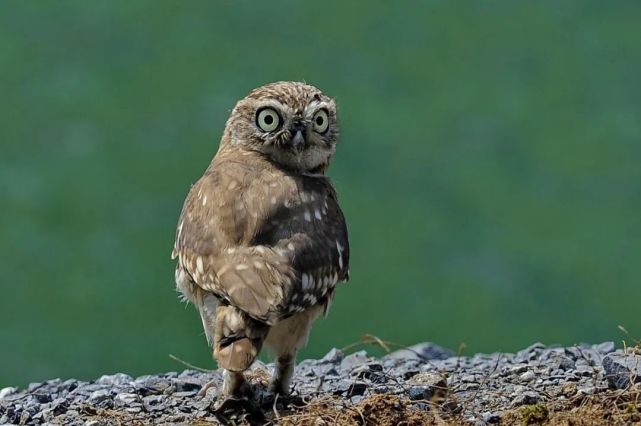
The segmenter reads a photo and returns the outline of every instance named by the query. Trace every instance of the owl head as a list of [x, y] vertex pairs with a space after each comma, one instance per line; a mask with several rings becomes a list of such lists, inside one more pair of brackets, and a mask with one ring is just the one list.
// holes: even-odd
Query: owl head
[[303, 173], [323, 173], [328, 166], [338, 141], [338, 128], [335, 102], [313, 86], [298, 82], [275, 82], [255, 89], [236, 104], [227, 122], [223, 142], [231, 147], [256, 151], [264, 154], [276, 163], [288, 169]]

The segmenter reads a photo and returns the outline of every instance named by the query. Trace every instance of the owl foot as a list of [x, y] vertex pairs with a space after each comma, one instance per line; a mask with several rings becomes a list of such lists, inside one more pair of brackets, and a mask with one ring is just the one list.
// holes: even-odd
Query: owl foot
[[198, 398], [204, 398], [209, 390], [210, 389], [215, 388], [219, 383], [219, 381], [215, 380], [211, 380], [204, 384], [198, 392], [197, 395]]
[[249, 424], [264, 424], [266, 420], [264, 416], [265, 408], [264, 409], [265, 394], [264, 390], [250, 386], [243, 378], [242, 383], [238, 387], [232, 386], [238, 384], [234, 380], [226, 381], [221, 390], [222, 391], [215, 401], [210, 406], [213, 412], [220, 421], [224, 424], [233, 424], [249, 422]]
[[[217, 392], [219, 398], [237, 398], [250, 397], [252, 394], [252, 389], [245, 379], [242, 373], [236, 372], [225, 371], [224, 380]], [[203, 398], [206, 396], [210, 389], [216, 389], [220, 384], [220, 380], [213, 380], [204, 384], [196, 396]]]

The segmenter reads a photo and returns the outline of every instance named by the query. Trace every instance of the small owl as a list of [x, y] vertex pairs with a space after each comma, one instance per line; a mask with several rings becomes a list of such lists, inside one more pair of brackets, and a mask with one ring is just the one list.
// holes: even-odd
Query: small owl
[[270, 386], [271, 392], [288, 395], [297, 351], [305, 345], [313, 322], [322, 313], [327, 314], [337, 283], [348, 280], [349, 246], [346, 224], [332, 184], [325, 174], [336, 148], [339, 135], [335, 102], [313, 86], [297, 82], [276, 82], [256, 89], [236, 104], [227, 121], [218, 151], [203, 175], [192, 187], [185, 201], [178, 223], [172, 258], [177, 258], [176, 275], [177, 288], [199, 311], [208, 342], [213, 346], [213, 354], [219, 365], [226, 370], [222, 394], [235, 397], [249, 390], [242, 374], [255, 360], [264, 343], [274, 352], [276, 367]]

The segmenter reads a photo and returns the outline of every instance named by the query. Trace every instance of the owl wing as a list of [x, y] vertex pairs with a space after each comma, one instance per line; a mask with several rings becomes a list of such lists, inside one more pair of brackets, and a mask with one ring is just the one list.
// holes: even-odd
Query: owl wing
[[[311, 306], [323, 304], [327, 310], [337, 282], [347, 281], [349, 277], [349, 243], [346, 223], [333, 188], [325, 177], [317, 177], [315, 182], [311, 182], [299, 188], [300, 204], [297, 208], [291, 209], [295, 218], [298, 213], [298, 221], [290, 219], [289, 226], [297, 231], [283, 241], [280, 245], [286, 245], [291, 252], [291, 263], [295, 273], [295, 280], [291, 285], [287, 294], [289, 297], [281, 310], [289, 313], [301, 311]], [[301, 222], [300, 228], [296, 229], [297, 222]]]
[[224, 167], [210, 169], [192, 188], [185, 202], [178, 226], [173, 255], [178, 257], [177, 273], [185, 272], [193, 283], [246, 313], [254, 319], [271, 324], [282, 318], [315, 305], [330, 302], [336, 282], [348, 279], [349, 249], [346, 225], [331, 184], [324, 178], [302, 178], [287, 177], [262, 170], [257, 172], [244, 164], [227, 162]]

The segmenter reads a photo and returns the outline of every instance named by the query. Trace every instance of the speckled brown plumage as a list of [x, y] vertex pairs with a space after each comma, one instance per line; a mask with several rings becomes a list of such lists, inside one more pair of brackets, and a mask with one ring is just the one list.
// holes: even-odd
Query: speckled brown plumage
[[349, 247], [346, 224], [332, 184], [324, 174], [338, 142], [335, 102], [313, 87], [302, 83], [278, 82], [256, 89], [238, 103], [230, 115], [217, 153], [202, 177], [190, 189], [179, 220], [173, 256], [178, 258], [176, 273], [177, 288], [199, 309], [207, 337], [214, 347], [214, 354], [220, 366], [235, 373], [227, 376], [224, 392], [232, 394], [239, 392], [243, 383], [241, 372], [252, 364], [265, 341], [276, 352], [277, 368], [272, 384], [274, 392], [287, 393], [296, 351], [305, 343], [311, 325], [319, 313], [328, 309], [337, 283], [348, 279]]

